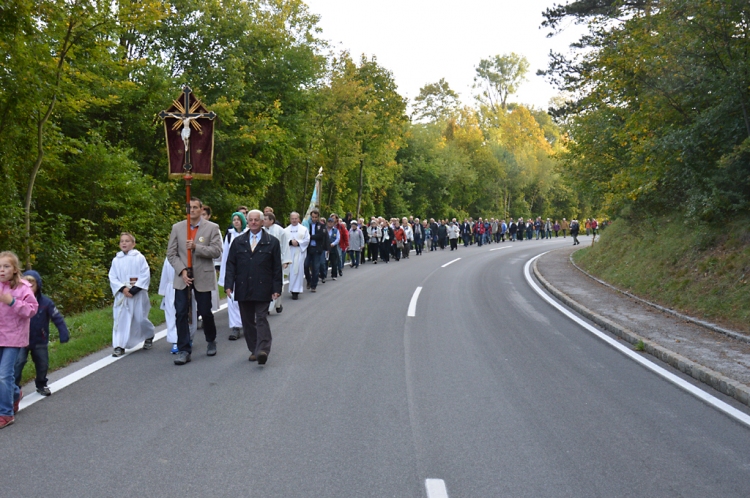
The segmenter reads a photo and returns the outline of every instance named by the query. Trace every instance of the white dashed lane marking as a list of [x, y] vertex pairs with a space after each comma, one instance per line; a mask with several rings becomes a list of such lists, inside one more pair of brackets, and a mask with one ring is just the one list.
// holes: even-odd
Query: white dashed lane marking
[[445, 483], [442, 479], [426, 479], [425, 484], [427, 496], [429, 498], [448, 498], [448, 495]]
[[409, 317], [416, 317], [416, 307], [419, 295], [421, 293], [422, 287], [417, 287], [412, 297], [408, 308], [407, 315]]
[[448, 266], [455, 262], [459, 261], [462, 258], [457, 258], [441, 266], [443, 268], [447, 267]]

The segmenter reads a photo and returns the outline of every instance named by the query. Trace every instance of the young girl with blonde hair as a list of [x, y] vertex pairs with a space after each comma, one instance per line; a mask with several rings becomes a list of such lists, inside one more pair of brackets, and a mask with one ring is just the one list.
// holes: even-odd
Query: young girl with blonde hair
[[18, 257], [11, 251], [0, 252], [0, 429], [13, 423], [22, 395], [20, 388], [16, 385], [14, 372], [16, 360], [21, 349], [29, 345], [29, 336], [30, 320], [37, 312], [38, 304], [29, 282], [22, 279], [22, 274]]

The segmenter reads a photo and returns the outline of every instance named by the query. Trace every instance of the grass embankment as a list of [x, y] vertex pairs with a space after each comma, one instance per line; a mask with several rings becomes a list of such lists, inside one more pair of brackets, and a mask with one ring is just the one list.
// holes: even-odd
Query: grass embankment
[[677, 215], [653, 219], [635, 224], [624, 219], [617, 220], [602, 233], [594, 246], [574, 253], [574, 260], [583, 268], [601, 279], [644, 298], [695, 317], [704, 319], [738, 331], [750, 333], [750, 218], [745, 217], [728, 222], [703, 223], [688, 221]]
[[[103, 309], [96, 310], [64, 317], [70, 333], [70, 341], [65, 344], [59, 344], [59, 334], [54, 324], [50, 323], [49, 366], [49, 372], [62, 368], [88, 355], [112, 345], [112, 338], [113, 316], [111, 306]], [[149, 313], [149, 320], [157, 327], [165, 322], [164, 313], [160, 308], [162, 296], [153, 293], [149, 297], [152, 306]], [[35, 377], [35, 369], [30, 356], [24, 369], [22, 383], [26, 383]], [[224, 299], [226, 296], [222, 287], [219, 287], [219, 299]]]
[[[70, 341], [64, 345], [59, 342], [59, 334], [54, 324], [50, 323], [49, 366], [49, 372], [62, 368], [90, 354], [110, 346], [112, 341], [113, 316], [111, 307], [100, 309], [64, 317], [70, 333]], [[157, 326], [164, 323], [164, 313], [159, 307], [163, 297], [155, 294], [149, 296], [152, 305], [149, 315], [150, 321]], [[23, 384], [35, 378], [35, 368], [30, 356], [23, 372]]]

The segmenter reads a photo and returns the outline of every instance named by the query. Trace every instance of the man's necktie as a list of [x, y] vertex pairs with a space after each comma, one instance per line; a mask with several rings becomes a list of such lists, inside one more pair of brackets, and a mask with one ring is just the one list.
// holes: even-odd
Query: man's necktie
[[257, 244], [257, 241], [255, 236], [252, 236], [251, 239], [251, 250], [254, 252], [255, 249]]

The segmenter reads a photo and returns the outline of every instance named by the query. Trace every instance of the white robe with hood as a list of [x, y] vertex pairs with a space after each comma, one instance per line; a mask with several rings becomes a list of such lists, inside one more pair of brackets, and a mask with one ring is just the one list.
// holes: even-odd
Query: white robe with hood
[[[226, 271], [226, 262], [232, 242], [239, 236], [248, 231], [248, 227], [244, 227], [246, 228], [240, 232], [238, 232], [233, 228], [228, 231], [224, 238], [223, 251], [221, 261], [221, 265], [218, 282], [218, 285], [224, 286]], [[229, 323], [229, 328], [242, 328], [242, 324], [238, 302], [234, 298], [234, 293], [232, 296], [227, 298], [227, 304]]]
[[[148, 316], [151, 305], [148, 296], [148, 290], [150, 282], [150, 269], [144, 256], [137, 249], [132, 249], [126, 254], [120, 250], [113, 260], [109, 274], [109, 278], [114, 299], [113, 310], [113, 347], [131, 349], [148, 338], [154, 337], [154, 325], [149, 321]], [[130, 288], [136, 287], [143, 289], [132, 297], [127, 297], [120, 291], [123, 287]]]
[[[308, 246], [310, 242], [310, 235], [308, 230], [303, 224], [297, 224], [296, 226], [292, 225], [287, 226], [284, 230], [287, 236], [288, 257], [292, 261], [289, 270], [289, 291], [293, 293], [299, 293], [303, 292], [304, 284], [304, 263]], [[297, 240], [300, 246], [293, 246], [288, 244], [293, 240]]]
[[[290, 256], [290, 248], [288, 235], [284, 228], [277, 224], [273, 224], [271, 227], [264, 227], [265, 231], [279, 240], [281, 253], [282, 275], [282, 291], [278, 299], [271, 302], [269, 306], [269, 313], [275, 309], [281, 307], [281, 303], [283, 294], [284, 287], [288, 286], [292, 260]], [[285, 269], [284, 265], [286, 264], [290, 264]]]
[[[167, 326], [167, 341], [173, 344], [177, 343], [176, 315], [175, 302], [175, 293], [173, 283], [175, 275], [174, 269], [166, 257], [162, 270], [160, 284], [158, 294], [164, 297], [159, 308], [165, 312], [165, 319]], [[197, 329], [197, 303], [193, 294], [192, 315], [192, 320], [190, 326], [190, 334], [191, 340]]]

